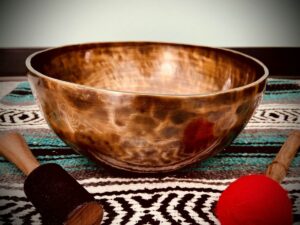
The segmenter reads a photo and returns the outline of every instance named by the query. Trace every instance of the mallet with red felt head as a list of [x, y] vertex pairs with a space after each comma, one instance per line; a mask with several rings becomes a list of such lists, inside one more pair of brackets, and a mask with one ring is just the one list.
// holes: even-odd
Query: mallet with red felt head
[[287, 140], [282, 147], [273, 162], [267, 168], [265, 175], [250, 175], [241, 177], [228, 186], [228, 187], [221, 195], [216, 207], [216, 214], [222, 225], [291, 225], [293, 220], [292, 209], [292, 205], [288, 195], [287, 191], [283, 189], [279, 183], [283, 180], [287, 172], [289, 165], [296, 154], [300, 146], [300, 131], [294, 131], [289, 136]]
[[43, 224], [49, 224], [53, 225], [58, 224], [79, 225], [92, 225], [100, 224], [103, 214], [103, 208], [94, 198], [91, 194], [86, 191], [81, 185], [60, 166], [52, 163], [40, 165], [29, 149], [23, 137], [17, 133], [8, 133], [0, 136], [0, 154], [13, 163], [27, 176], [24, 185], [24, 190], [26, 195], [42, 216]]

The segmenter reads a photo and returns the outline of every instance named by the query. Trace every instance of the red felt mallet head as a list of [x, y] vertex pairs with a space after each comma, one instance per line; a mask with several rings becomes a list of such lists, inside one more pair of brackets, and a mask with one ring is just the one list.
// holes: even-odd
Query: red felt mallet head
[[287, 191], [283, 189], [280, 183], [284, 178], [291, 162], [300, 146], [300, 131], [294, 131], [289, 136], [287, 140], [282, 147], [274, 160], [268, 167], [265, 175], [250, 175], [241, 177], [228, 186], [227, 188], [220, 197], [216, 207], [216, 214], [222, 225], [291, 225], [293, 220], [292, 209], [292, 204], [288, 196]]

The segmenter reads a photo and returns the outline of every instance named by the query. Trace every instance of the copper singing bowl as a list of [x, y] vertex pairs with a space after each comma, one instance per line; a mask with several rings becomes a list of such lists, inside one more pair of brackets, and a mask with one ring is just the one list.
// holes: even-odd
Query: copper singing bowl
[[229, 50], [216, 48], [178, 44], [145, 42], [121, 42], [119, 43], [97, 43], [67, 46], [45, 50], [29, 56], [26, 61], [29, 81], [46, 120], [56, 134], [76, 151], [102, 163], [121, 169], [138, 172], [164, 172], [174, 170], [214, 155], [229, 145], [244, 127], [261, 99], [265, 86], [268, 70], [261, 62], [244, 54]]

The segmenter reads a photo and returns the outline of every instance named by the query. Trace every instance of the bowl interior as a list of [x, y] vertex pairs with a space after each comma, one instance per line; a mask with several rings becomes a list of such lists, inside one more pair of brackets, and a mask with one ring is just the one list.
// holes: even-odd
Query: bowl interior
[[252, 59], [237, 53], [221, 49], [174, 44], [150, 43], [132, 43], [102, 43], [68, 46], [60, 48], [55, 48], [34, 56], [31, 62], [32, 67], [39, 72], [50, 77], [70, 82], [98, 88], [119, 91], [134, 92], [152, 94], [164, 94], [179, 95], [202, 94], [211, 93], [230, 89], [246, 85], [260, 78], [264, 73], [263, 68], [256, 62]]

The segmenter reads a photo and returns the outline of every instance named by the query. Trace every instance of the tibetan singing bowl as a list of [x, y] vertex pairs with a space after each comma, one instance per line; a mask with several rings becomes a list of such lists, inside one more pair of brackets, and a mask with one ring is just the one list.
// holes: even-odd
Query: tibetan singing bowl
[[28, 78], [46, 120], [56, 134], [76, 151], [97, 161], [121, 169], [138, 172], [163, 172], [175, 170], [218, 153], [233, 141], [247, 123], [261, 99], [265, 86], [268, 70], [262, 63], [251, 57], [234, 51], [223, 49], [179, 44], [144, 42], [122, 42], [118, 43], [96, 43], [58, 47], [35, 53], [27, 58]]

